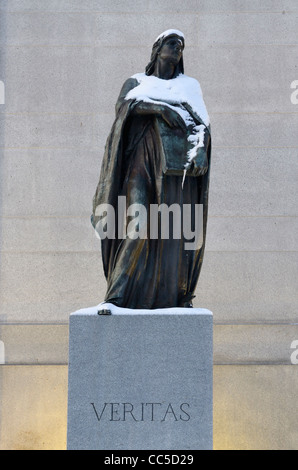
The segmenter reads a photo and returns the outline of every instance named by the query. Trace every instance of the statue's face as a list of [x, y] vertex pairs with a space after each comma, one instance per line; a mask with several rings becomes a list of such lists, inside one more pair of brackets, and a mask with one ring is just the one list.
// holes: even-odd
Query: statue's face
[[178, 36], [172, 36], [165, 40], [161, 49], [159, 55], [162, 60], [168, 61], [174, 64], [175, 65], [177, 65], [181, 59], [182, 55], [183, 48], [183, 44], [181, 40]]

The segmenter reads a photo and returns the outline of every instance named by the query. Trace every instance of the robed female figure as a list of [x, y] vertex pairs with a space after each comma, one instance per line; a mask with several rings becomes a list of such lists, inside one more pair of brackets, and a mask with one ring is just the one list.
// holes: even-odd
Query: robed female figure
[[[191, 307], [202, 264], [205, 246], [211, 150], [211, 140], [209, 120], [199, 83], [194, 79], [185, 75], [183, 63], [184, 34], [176, 30], [168, 30], [161, 34], [154, 43], [150, 61], [144, 73], [139, 73], [128, 79], [123, 86], [116, 104], [116, 117], [106, 144], [99, 181], [93, 201], [92, 224], [101, 235], [102, 258], [107, 284], [105, 301], [120, 307], [136, 309], [149, 309], [179, 307]], [[115, 226], [113, 231], [105, 230], [109, 219], [104, 209], [112, 206]], [[124, 217], [119, 212], [119, 201], [125, 204]], [[158, 213], [158, 227], [151, 228], [157, 221], [151, 216]], [[133, 234], [131, 227], [137, 228]], [[163, 213], [161, 208], [169, 210]]]

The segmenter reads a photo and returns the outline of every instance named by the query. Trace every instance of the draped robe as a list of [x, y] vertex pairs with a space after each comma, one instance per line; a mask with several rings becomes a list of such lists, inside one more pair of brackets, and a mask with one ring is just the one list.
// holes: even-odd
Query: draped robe
[[[106, 144], [99, 181], [93, 201], [92, 223], [95, 229], [100, 220], [95, 209], [102, 204], [111, 204], [115, 210], [116, 237], [101, 239], [102, 256], [104, 272], [107, 282], [105, 301], [125, 308], [148, 309], [190, 306], [202, 267], [205, 245], [208, 207], [208, 194], [211, 152], [211, 140], [210, 127], [206, 124], [203, 147], [199, 150], [207, 155], [208, 163], [208, 170], [203, 176], [175, 175], [164, 174], [164, 153], [161, 140], [156, 123], [157, 117], [153, 115], [138, 115], [132, 112], [139, 102], [135, 98], [127, 99], [128, 93], [140, 84], [136, 78], [130, 78], [125, 83], [120, 93], [116, 106], [116, 117]], [[203, 204], [202, 232], [203, 236], [202, 246], [195, 250], [186, 250], [184, 233], [179, 240], [171, 236], [167, 239], [149, 237], [133, 239], [127, 236], [123, 239], [118, 237], [118, 196], [125, 196], [127, 208], [133, 204], [142, 204], [150, 214], [150, 204], [179, 204], [183, 215], [183, 205], [190, 204], [193, 209], [196, 204]], [[205, 124], [202, 119], [189, 104], [184, 103], [196, 124], [200, 125]], [[148, 234], [149, 232], [150, 220], [148, 215]]]

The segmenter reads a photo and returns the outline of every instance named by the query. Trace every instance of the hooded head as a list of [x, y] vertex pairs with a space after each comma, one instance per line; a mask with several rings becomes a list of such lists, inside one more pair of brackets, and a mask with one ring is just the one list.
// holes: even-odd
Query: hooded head
[[[157, 57], [164, 43], [169, 37], [174, 36], [178, 37], [182, 41], [183, 49], [185, 42], [183, 33], [180, 30], [171, 29], [164, 32], [157, 37], [153, 45], [152, 50], [151, 57], [150, 61], [146, 67], [145, 71], [146, 75], [152, 75], [155, 69], [155, 65], [157, 60]], [[183, 57], [182, 55], [181, 58], [177, 66], [177, 70], [175, 76], [180, 74], [180, 73], [184, 74]]]

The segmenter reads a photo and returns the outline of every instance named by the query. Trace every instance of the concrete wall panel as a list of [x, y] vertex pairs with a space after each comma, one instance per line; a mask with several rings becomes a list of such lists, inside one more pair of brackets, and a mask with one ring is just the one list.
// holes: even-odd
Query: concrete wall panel
[[216, 148], [213, 153], [212, 172], [210, 187], [210, 215], [223, 216], [297, 216], [296, 196], [297, 192], [297, 156], [296, 149], [272, 149], [236, 148], [230, 149]]
[[214, 314], [214, 321], [226, 323], [276, 322], [280, 323], [296, 322], [298, 300], [297, 289], [292, 279], [297, 279], [298, 271], [297, 252], [261, 252], [225, 252], [206, 252], [199, 282], [196, 292], [195, 306], [210, 309]]
[[[2, 214], [8, 216], [29, 216], [33, 215], [44, 216], [62, 215], [67, 217], [72, 216], [90, 216], [92, 208], [92, 200], [97, 184], [100, 171], [100, 162], [98, 154], [87, 148], [80, 151], [74, 149], [30, 149], [8, 150], [5, 154], [2, 164], [1, 199], [2, 203]], [[77, 129], [81, 127], [77, 120]]]
[[49, 3], [38, 0], [2, 0], [1, 6], [11, 11], [76, 11], [80, 12], [85, 11], [99, 11], [107, 13], [114, 12], [148, 11], [165, 12], [170, 8], [180, 12], [212, 12], [216, 13], [230, 11], [236, 11], [240, 13], [247, 11], [256, 11], [262, 14], [267, 12], [275, 11], [279, 12], [284, 11], [297, 11], [297, 5], [296, 0], [284, 0], [282, 3], [278, 0], [265, 0], [262, 4], [257, 0], [250, 1], [249, 7], [245, 8], [242, 0], [188, 0], [184, 4], [179, 0], [149, 0], [145, 2], [142, 0], [128, 0], [124, 3], [120, 0], [113, 0], [113, 2], [106, 0], [84, 0], [83, 4], [80, 0], [53, 0]]
[[239, 113], [248, 112], [265, 113], [269, 112], [284, 113], [298, 112], [291, 102], [292, 91], [290, 86], [293, 80], [297, 79], [297, 74], [295, 64], [298, 46], [285, 45], [271, 46], [251, 45], [234, 43], [234, 44], [219, 47], [201, 44], [202, 47], [185, 49], [185, 73], [196, 78], [200, 81], [209, 110], [213, 112], [235, 112]]
[[67, 367], [59, 366], [0, 366], [0, 388], [1, 392], [0, 411], [1, 415], [0, 426], [0, 450], [65, 450], [66, 446], [67, 390]]
[[84, 307], [90, 307], [98, 304], [103, 301], [105, 286], [100, 253], [34, 253], [18, 253], [8, 254], [2, 253], [1, 260], [3, 267], [1, 276], [0, 293], [0, 303], [1, 319], [6, 322], [12, 322], [17, 320], [21, 322], [67, 322], [71, 312]]
[[297, 449], [297, 430], [296, 419], [297, 403], [295, 391], [297, 387], [297, 375], [293, 366], [238, 366], [231, 366], [215, 367], [214, 380], [215, 387], [214, 392], [214, 449], [239, 450], [292, 450]]

